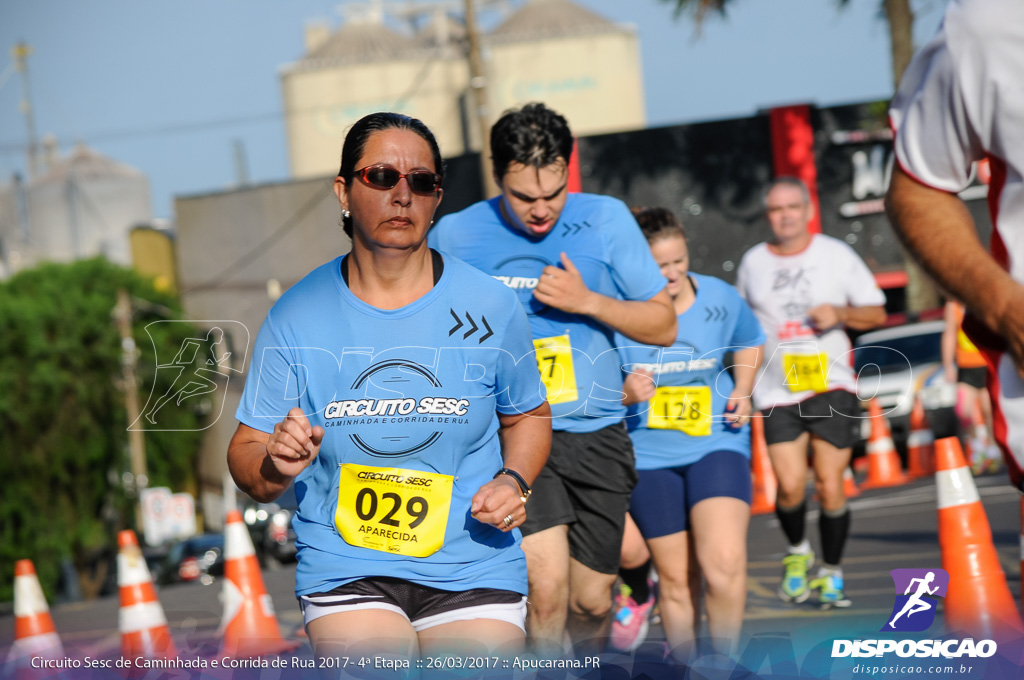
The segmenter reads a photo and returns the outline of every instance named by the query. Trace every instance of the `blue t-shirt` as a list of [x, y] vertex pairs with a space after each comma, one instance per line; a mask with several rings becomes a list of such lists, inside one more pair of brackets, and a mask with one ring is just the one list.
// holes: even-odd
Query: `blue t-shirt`
[[749, 424], [737, 429], [728, 428], [723, 416], [728, 399], [734, 388], [734, 381], [722, 363], [727, 352], [763, 344], [766, 336], [751, 309], [734, 288], [720, 279], [690, 273], [697, 285], [696, 299], [691, 307], [678, 317], [678, 334], [675, 343], [669, 348], [639, 345], [617, 334], [625, 370], [644, 369], [651, 373], [660, 391], [654, 400], [630, 405], [627, 423], [634, 446], [637, 469], [660, 469], [688, 465], [714, 451], [727, 450], [750, 456], [750, 437]]
[[621, 404], [622, 374], [612, 329], [589, 317], [562, 312], [539, 302], [532, 294], [545, 265], [561, 266], [560, 253], [565, 252], [580, 272], [588, 288], [607, 297], [643, 302], [656, 296], [668, 282], [664, 279], [634, 218], [622, 202], [610, 197], [575, 193], [569, 195], [561, 216], [551, 231], [541, 238], [533, 238], [508, 223], [500, 214], [500, 196], [443, 218], [429, 233], [429, 244], [438, 250], [454, 254], [505, 284], [517, 293], [529, 317], [531, 331], [538, 348], [535, 356], [544, 374], [554, 418], [553, 429], [574, 432], [592, 432], [622, 420], [626, 410]]
[[451, 591], [487, 587], [527, 593], [525, 558], [519, 546], [520, 532], [504, 533], [469, 516], [471, 498], [503, 466], [497, 413], [511, 414], [529, 411], [543, 404], [544, 394], [535, 362], [518, 360], [532, 350], [527, 320], [513, 293], [463, 262], [448, 255], [441, 278], [425, 296], [400, 309], [382, 310], [364, 303], [351, 292], [340, 274], [340, 257], [316, 269], [283, 295], [269, 312], [257, 339], [250, 370], [236, 418], [251, 428], [270, 433], [292, 407], [300, 407], [312, 424], [326, 428], [318, 458], [294, 480], [299, 510], [293, 522], [298, 544], [297, 595], [322, 592], [369, 575], [392, 577]]

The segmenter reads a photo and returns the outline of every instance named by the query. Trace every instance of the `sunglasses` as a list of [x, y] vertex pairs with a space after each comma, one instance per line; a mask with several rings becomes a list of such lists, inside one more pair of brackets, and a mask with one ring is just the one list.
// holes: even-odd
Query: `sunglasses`
[[411, 191], [418, 194], [434, 194], [440, 189], [442, 177], [435, 173], [419, 170], [404, 174], [394, 168], [387, 165], [372, 165], [356, 171], [355, 175], [361, 178], [366, 184], [384, 190], [388, 190], [394, 188], [402, 178], [405, 178]]

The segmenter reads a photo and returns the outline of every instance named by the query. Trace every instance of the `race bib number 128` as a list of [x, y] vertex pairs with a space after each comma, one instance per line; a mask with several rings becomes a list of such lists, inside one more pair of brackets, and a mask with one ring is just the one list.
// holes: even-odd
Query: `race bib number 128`
[[648, 418], [648, 427], [652, 429], [675, 429], [692, 436], [709, 436], [711, 432], [711, 416], [712, 408], [710, 387], [706, 386], [687, 387], [663, 386], [657, 388], [654, 398], [650, 400], [650, 408]]
[[396, 468], [384, 468], [342, 463], [335, 521], [336, 527], [345, 541], [354, 546], [412, 557], [425, 557], [439, 550], [443, 545], [450, 508], [454, 478], [448, 475]]

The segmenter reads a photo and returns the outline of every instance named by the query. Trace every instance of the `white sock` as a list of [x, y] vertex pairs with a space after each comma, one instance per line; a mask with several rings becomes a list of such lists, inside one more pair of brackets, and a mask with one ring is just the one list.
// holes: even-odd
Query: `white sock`
[[832, 565], [822, 564], [819, 568], [817, 577], [819, 578], [830, 575], [836, 577], [843, 578], [843, 571], [841, 567], [836, 565]]
[[812, 550], [809, 541], [805, 538], [802, 542], [795, 546], [788, 546], [788, 554], [799, 554], [804, 555], [811, 554]]

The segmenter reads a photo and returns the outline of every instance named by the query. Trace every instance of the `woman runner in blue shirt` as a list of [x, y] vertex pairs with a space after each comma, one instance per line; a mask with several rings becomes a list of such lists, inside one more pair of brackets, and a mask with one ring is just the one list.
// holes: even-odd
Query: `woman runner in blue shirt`
[[[750, 396], [765, 335], [752, 312], [733, 287], [718, 279], [688, 272], [689, 259], [684, 227], [670, 211], [662, 208], [638, 208], [633, 211], [664, 277], [678, 317], [678, 336], [672, 348], [641, 346], [620, 337], [620, 351], [627, 374], [624, 383], [625, 403], [630, 405], [627, 423], [634, 444], [639, 480], [631, 496], [630, 514], [648, 545], [659, 579], [658, 601], [669, 648], [676, 659], [687, 661], [699, 616], [701, 571], [707, 584], [705, 600], [710, 638], [736, 646], [742, 624], [746, 587], [746, 541], [751, 495], [749, 418], [752, 410]], [[732, 352], [732, 376], [723, 361]]]
[[372, 653], [403, 657], [462, 650], [513, 652], [523, 646], [527, 574], [519, 537], [531, 484], [545, 463], [550, 445], [550, 413], [536, 366], [527, 318], [512, 291], [461, 261], [427, 248], [426, 234], [442, 195], [442, 160], [434, 137], [420, 121], [393, 113], [364, 116], [347, 134], [335, 188], [352, 251], [318, 268], [285, 293], [271, 309], [258, 337], [227, 460], [237, 485], [258, 501], [271, 501], [294, 483], [298, 500], [296, 588], [310, 640], [318, 657]]

